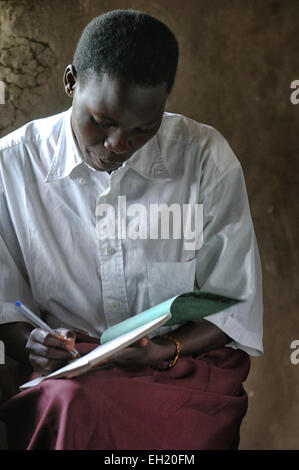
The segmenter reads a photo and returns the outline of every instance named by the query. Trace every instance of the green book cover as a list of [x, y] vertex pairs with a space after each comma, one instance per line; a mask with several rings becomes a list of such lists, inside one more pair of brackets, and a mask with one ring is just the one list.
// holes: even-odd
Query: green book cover
[[167, 313], [171, 313], [171, 317], [164, 326], [179, 324], [188, 321], [195, 321], [228, 308], [242, 301], [237, 299], [217, 294], [196, 290], [176, 296], [153, 307], [141, 313], [135, 315], [115, 325], [106, 329], [103, 333], [100, 340], [102, 345], [103, 344], [134, 329], [144, 325], [148, 322], [153, 320]]

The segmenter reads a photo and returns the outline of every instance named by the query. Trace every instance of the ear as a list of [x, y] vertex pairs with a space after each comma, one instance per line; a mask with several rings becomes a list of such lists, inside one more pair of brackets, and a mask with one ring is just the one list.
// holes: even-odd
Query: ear
[[63, 82], [65, 91], [68, 96], [72, 97], [74, 89], [76, 85], [77, 81], [77, 75], [75, 67], [71, 64], [69, 64], [66, 68], [63, 77]]

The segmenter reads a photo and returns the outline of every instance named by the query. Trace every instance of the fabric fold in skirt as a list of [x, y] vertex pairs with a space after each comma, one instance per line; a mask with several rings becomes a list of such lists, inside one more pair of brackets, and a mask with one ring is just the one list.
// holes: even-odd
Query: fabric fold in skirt
[[[196, 357], [182, 357], [173, 369], [161, 371], [150, 367], [136, 370], [129, 370], [117, 367], [104, 367], [75, 378], [47, 380], [37, 386], [18, 393], [1, 407], [0, 418], [5, 422], [9, 449], [64, 450], [206, 450], [238, 449], [241, 422], [247, 411], [247, 395], [243, 387], [249, 371], [250, 363], [249, 357], [245, 352], [227, 347], [223, 347]], [[80, 336], [76, 346], [81, 353], [87, 352], [98, 345], [90, 338]]]

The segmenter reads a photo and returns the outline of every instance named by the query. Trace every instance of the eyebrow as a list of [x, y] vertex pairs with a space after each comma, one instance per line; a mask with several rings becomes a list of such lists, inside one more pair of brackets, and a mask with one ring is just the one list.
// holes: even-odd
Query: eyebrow
[[[116, 121], [108, 116], [104, 115], [105, 114], [101, 114], [93, 113], [97, 116], [101, 117], [101, 118], [110, 122], [114, 124], [118, 124], [117, 121]], [[155, 124], [157, 121], [158, 120], [154, 120], [149, 122], [140, 124], [137, 126], [135, 127], [139, 127], [151, 125]]]

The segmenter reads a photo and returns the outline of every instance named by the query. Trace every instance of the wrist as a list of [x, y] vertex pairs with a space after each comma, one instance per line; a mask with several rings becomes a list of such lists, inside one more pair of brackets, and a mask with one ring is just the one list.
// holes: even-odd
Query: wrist
[[160, 357], [160, 360], [163, 360], [168, 362], [168, 367], [166, 368], [171, 368], [175, 365], [179, 358], [181, 354], [181, 347], [179, 341], [174, 337], [170, 335], [164, 335], [153, 338], [153, 341], [157, 343], [162, 346], [163, 350], [163, 357]]

